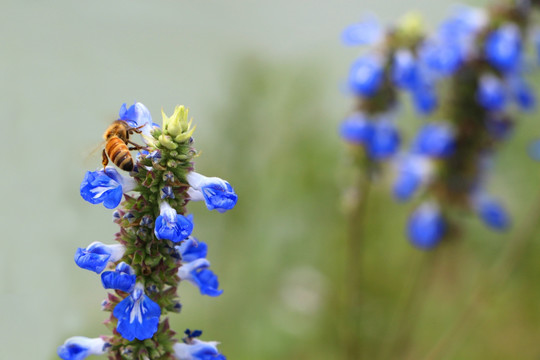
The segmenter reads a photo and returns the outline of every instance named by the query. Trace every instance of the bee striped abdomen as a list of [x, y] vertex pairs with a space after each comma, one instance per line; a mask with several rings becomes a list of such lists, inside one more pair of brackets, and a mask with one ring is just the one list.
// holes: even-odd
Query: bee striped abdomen
[[133, 160], [128, 148], [125, 142], [117, 136], [113, 136], [106, 142], [105, 150], [110, 160], [117, 166], [121, 169], [127, 171], [133, 170]]

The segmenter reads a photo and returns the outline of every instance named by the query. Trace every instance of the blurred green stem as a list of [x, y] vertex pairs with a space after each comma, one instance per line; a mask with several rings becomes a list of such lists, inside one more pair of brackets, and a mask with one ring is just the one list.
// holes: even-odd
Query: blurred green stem
[[347, 206], [347, 233], [345, 247], [345, 273], [343, 279], [341, 315], [341, 333], [342, 349], [344, 353], [343, 359], [356, 360], [362, 359], [362, 309], [361, 305], [362, 279], [362, 249], [364, 241], [364, 216], [370, 185], [371, 164], [364, 154], [363, 149], [358, 148], [354, 155], [355, 164], [355, 174], [354, 185], [346, 198]]
[[467, 305], [454, 324], [450, 328], [437, 342], [424, 358], [424, 360], [431, 360], [447, 358], [451, 354], [450, 347], [455, 348], [464, 337], [481, 311], [494, 297], [494, 289], [499, 289], [507, 281], [523, 254], [529, 242], [534, 236], [535, 232], [540, 224], [538, 220], [540, 217], [540, 193], [535, 197], [536, 200], [522, 226], [508, 244], [505, 250], [501, 255], [498, 260], [485, 274], [478, 279], [476, 288], [471, 295]]

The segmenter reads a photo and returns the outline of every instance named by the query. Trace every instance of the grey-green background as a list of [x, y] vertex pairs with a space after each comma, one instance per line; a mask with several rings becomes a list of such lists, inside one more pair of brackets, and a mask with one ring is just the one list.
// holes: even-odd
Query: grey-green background
[[[220, 349], [231, 359], [337, 359], [341, 353], [335, 339], [333, 296], [341, 276], [345, 223], [341, 206], [342, 192], [347, 186], [347, 149], [337, 136], [337, 125], [353, 104], [340, 90], [357, 49], [343, 47], [338, 39], [343, 28], [371, 11], [390, 23], [412, 9], [422, 13], [431, 27], [450, 11], [451, 1], [179, 1], [1, 1], [0, 21], [0, 99], [2, 139], [0, 287], [0, 359], [54, 359], [57, 346], [72, 335], [95, 337], [109, 332], [101, 323], [109, 315], [99, 310], [105, 293], [96, 274], [77, 268], [73, 261], [74, 250], [95, 241], [112, 242], [117, 226], [111, 222], [111, 211], [83, 202], [77, 191], [85, 171], [99, 167], [99, 155], [88, 156], [123, 102], [143, 101], [159, 123], [161, 107], [170, 114], [177, 103], [189, 106], [197, 124], [196, 147], [202, 151], [196, 165], [199, 172], [228, 179], [239, 194], [238, 207], [224, 215], [207, 211], [201, 203], [189, 205], [195, 216], [195, 235], [209, 244], [209, 258], [225, 292], [220, 298], [203, 297], [187, 283], [180, 286], [183, 312], [172, 316], [172, 327], [180, 333], [186, 328], [204, 330], [203, 339], [221, 341]], [[424, 255], [408, 246], [403, 229], [411, 205], [395, 205], [388, 192], [389, 177], [377, 182], [368, 206], [366, 246], [358, 261], [362, 262], [364, 305], [360, 337], [372, 358], [388, 345], [394, 317], [401, 305], [405, 286], [413, 275], [410, 269]], [[539, 357], [540, 298], [538, 246], [533, 244], [519, 262], [516, 273], [481, 308], [478, 320], [466, 327], [467, 337], [454, 345], [448, 359], [530, 359]], [[499, 235], [483, 228], [475, 218], [466, 219], [467, 232], [461, 256], [446, 262], [435, 285], [426, 291], [422, 313], [412, 319], [410, 353], [421, 357], [460, 313], [473, 284], [469, 279], [481, 276], [517, 232]], [[515, 216], [515, 228], [519, 228], [538, 192], [540, 166], [525, 157], [525, 144], [540, 132], [536, 115], [521, 118], [514, 138], [501, 151], [490, 185]], [[422, 122], [405, 110], [400, 125], [408, 136]]]

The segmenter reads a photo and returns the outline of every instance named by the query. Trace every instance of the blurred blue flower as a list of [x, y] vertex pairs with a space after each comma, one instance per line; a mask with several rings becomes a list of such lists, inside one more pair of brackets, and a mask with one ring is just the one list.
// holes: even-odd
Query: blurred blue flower
[[361, 22], [348, 26], [343, 32], [341, 37], [344, 44], [349, 45], [370, 45], [374, 44], [378, 42], [382, 39], [384, 34], [384, 30], [377, 18], [373, 16], [366, 16]]
[[445, 41], [440, 38], [432, 38], [423, 42], [419, 49], [419, 59], [422, 64], [439, 76], [447, 76], [453, 74], [461, 65], [463, 61], [461, 50], [455, 41]]
[[395, 198], [400, 201], [406, 201], [414, 194], [421, 185], [429, 180], [432, 170], [431, 162], [427, 157], [411, 154], [406, 154], [401, 156], [397, 160], [397, 177], [393, 187], [393, 193]]
[[207, 342], [196, 339], [191, 339], [189, 343], [176, 343], [172, 346], [177, 360], [226, 360], [226, 357], [224, 355], [220, 354], [217, 348], [218, 342], [210, 341], [212, 342]]
[[504, 230], [508, 228], [510, 224], [510, 220], [508, 215], [505, 209], [500, 203], [490, 196], [484, 193], [474, 195], [472, 200], [474, 208], [479, 216], [486, 225], [494, 229], [499, 230]]
[[219, 284], [217, 277], [212, 271], [208, 269], [210, 262], [206, 259], [197, 259], [181, 266], [178, 271], [178, 275], [181, 280], [186, 280], [199, 288], [201, 294], [215, 297], [221, 295], [224, 290], [218, 290]]
[[100, 338], [89, 338], [80, 336], [76, 336], [67, 339], [62, 346], [57, 347], [57, 353], [60, 358], [64, 360], [82, 360], [91, 355], [100, 355], [105, 354], [106, 350], [111, 346]]
[[161, 311], [159, 305], [150, 299], [144, 292], [142, 284], [137, 283], [132, 293], [119, 303], [116, 306], [113, 311], [113, 316], [117, 318], [118, 322], [116, 330], [121, 334], [121, 336], [129, 341], [133, 341], [134, 339], [143, 340], [151, 338], [157, 330]]
[[507, 118], [499, 116], [494, 116], [497, 114], [491, 114], [486, 117], [486, 128], [488, 132], [491, 136], [497, 140], [504, 140], [508, 138], [512, 132], [514, 123]]
[[513, 99], [517, 104], [521, 110], [528, 111], [535, 109], [536, 101], [535, 92], [531, 87], [524, 79], [521, 75], [515, 73], [510, 75], [506, 78], [506, 82], [508, 85], [511, 95]]
[[238, 198], [231, 185], [226, 181], [216, 177], [207, 177], [192, 171], [187, 174], [187, 180], [190, 186], [188, 193], [192, 201], [204, 200], [207, 207], [210, 210], [216, 209], [218, 212], [222, 213], [232, 209], [236, 204]]
[[497, 69], [504, 72], [509, 72], [517, 69], [521, 65], [522, 47], [521, 35], [518, 27], [514, 24], [506, 24], [492, 31], [487, 37], [484, 50], [487, 60]]
[[133, 290], [136, 280], [136, 276], [134, 271], [129, 265], [124, 262], [120, 262], [116, 267], [114, 271], [106, 271], [101, 274], [102, 285], [106, 289], [114, 289], [123, 291], [129, 293]]
[[194, 237], [190, 237], [185, 240], [179, 245], [175, 247], [175, 248], [181, 256], [182, 262], [187, 263], [196, 260], [200, 258], [205, 258], [207, 255], [207, 244], [203, 242], [197, 241]]
[[154, 230], [155, 236], [159, 239], [166, 239], [176, 243], [185, 239], [190, 235], [193, 230], [193, 215], [189, 215], [186, 217], [177, 213], [165, 200], [160, 205], [160, 214], [156, 220]]
[[399, 133], [392, 121], [384, 119], [381, 119], [374, 122], [374, 132], [372, 137], [368, 144], [368, 149], [369, 156], [376, 160], [382, 160], [387, 159], [395, 154], [399, 148], [400, 144], [400, 138]]
[[86, 249], [78, 248], [75, 253], [74, 260], [79, 267], [95, 272], [99, 274], [104, 270], [109, 262], [113, 263], [121, 259], [125, 252], [125, 246], [120, 244], [106, 245], [100, 242], [92, 242]]
[[501, 111], [505, 108], [507, 100], [506, 89], [502, 81], [494, 75], [489, 74], [485, 74], [480, 77], [477, 91], [476, 96], [478, 102], [486, 109], [492, 111]]
[[410, 215], [407, 227], [407, 232], [409, 239], [413, 245], [421, 249], [430, 249], [436, 246], [441, 240], [445, 231], [445, 224], [440, 212], [438, 206], [432, 203], [423, 203]]
[[418, 71], [416, 77], [416, 82], [414, 86], [411, 90], [412, 100], [416, 111], [420, 114], [424, 115], [428, 115], [436, 109], [438, 105], [438, 99], [436, 91], [436, 87], [434, 79], [424, 71]]
[[340, 134], [343, 139], [348, 142], [357, 145], [366, 144], [370, 141], [372, 137], [374, 132], [374, 128], [372, 123], [361, 113], [354, 113], [345, 119], [342, 123], [340, 129]]
[[104, 170], [94, 171], [87, 171], [83, 180], [80, 186], [80, 194], [83, 199], [93, 204], [103, 203], [106, 208], [112, 209], [118, 206], [122, 199], [123, 194], [134, 189], [136, 185], [135, 181], [129, 177], [125, 177], [120, 174], [113, 167], [108, 167]]
[[413, 89], [417, 82], [417, 65], [416, 60], [412, 52], [407, 49], [398, 49], [394, 54], [393, 64], [391, 72], [392, 76], [392, 80], [396, 86], [405, 89]]
[[382, 61], [380, 58], [374, 55], [366, 55], [357, 59], [351, 66], [349, 74], [349, 85], [353, 93], [356, 95], [367, 97], [373, 96], [378, 90], [382, 84], [384, 72]]
[[455, 137], [454, 132], [448, 124], [441, 122], [433, 122], [426, 124], [421, 128], [416, 137], [412, 149], [413, 152], [423, 155], [436, 158], [442, 158], [447, 157], [453, 153], [455, 149]]

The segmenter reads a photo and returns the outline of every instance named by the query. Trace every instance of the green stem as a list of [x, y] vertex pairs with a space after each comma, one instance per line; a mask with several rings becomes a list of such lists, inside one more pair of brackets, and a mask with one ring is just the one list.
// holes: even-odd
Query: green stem
[[451, 346], [456, 347], [462, 340], [481, 311], [495, 297], [493, 291], [495, 287], [500, 289], [509, 278], [516, 265], [524, 253], [529, 242], [540, 224], [537, 219], [540, 217], [540, 194], [539, 194], [523, 225], [510, 242], [495, 264], [477, 282], [476, 290], [471, 295], [468, 304], [451, 328], [442, 336], [424, 358], [424, 360], [429, 360], [442, 359], [449, 356]]
[[362, 359], [362, 343], [361, 339], [362, 329], [361, 293], [362, 289], [362, 249], [365, 237], [364, 230], [364, 221], [365, 211], [370, 185], [370, 163], [361, 149], [355, 155], [355, 168], [357, 172], [353, 192], [347, 200], [351, 202], [347, 210], [347, 234], [345, 246], [345, 273], [343, 277], [342, 302], [340, 318], [341, 322], [341, 338], [344, 354], [343, 359], [357, 360]]

